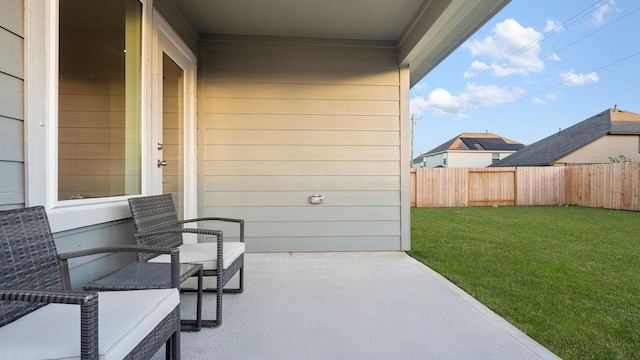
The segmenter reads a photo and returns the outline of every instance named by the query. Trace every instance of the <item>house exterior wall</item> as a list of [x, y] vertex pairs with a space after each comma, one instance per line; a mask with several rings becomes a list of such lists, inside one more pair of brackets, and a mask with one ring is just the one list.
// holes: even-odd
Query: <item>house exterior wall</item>
[[24, 104], [24, 7], [23, 0], [0, 0], [0, 59], [0, 210], [24, 207], [25, 202], [24, 167]]
[[[453, 168], [476, 167], [485, 167], [492, 164], [494, 151], [481, 151], [476, 150], [472, 151], [449, 151], [428, 156], [424, 158], [424, 167], [440, 167]], [[513, 153], [511, 152], [498, 152], [501, 160], [502, 159]]]
[[492, 157], [494, 153], [499, 153], [501, 160], [513, 152], [485, 151], [481, 151], [475, 150], [473, 151], [448, 151], [448, 167], [455, 167], [459, 168], [468, 167], [485, 167], [492, 164]]
[[[408, 91], [401, 95], [401, 72], [397, 63], [397, 51], [392, 44], [384, 42], [207, 35], [201, 35], [198, 79], [199, 137], [199, 213], [205, 216], [243, 217], [247, 222], [246, 235], [248, 251], [391, 250], [401, 248], [401, 231], [402, 182], [408, 179], [408, 155], [406, 177], [401, 174], [401, 154], [407, 143], [401, 120], [401, 109], [408, 100]], [[325, 195], [324, 205], [311, 205], [308, 198], [315, 194]], [[233, 227], [223, 228], [226, 237], [237, 236]]]
[[446, 152], [442, 152], [444, 153], [440, 153], [432, 155], [426, 156], [423, 161], [424, 166], [421, 167], [424, 167], [434, 168], [437, 167], [447, 167], [447, 156]]
[[559, 165], [573, 163], [610, 163], [610, 157], [617, 158], [620, 154], [634, 161], [640, 161], [640, 135], [607, 135], [591, 143], [586, 145], [570, 154], [559, 159], [554, 164]]

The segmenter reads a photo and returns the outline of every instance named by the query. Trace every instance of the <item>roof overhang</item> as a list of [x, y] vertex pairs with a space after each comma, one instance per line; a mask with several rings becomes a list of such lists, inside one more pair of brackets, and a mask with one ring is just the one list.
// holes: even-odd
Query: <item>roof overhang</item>
[[243, 0], [239, 1], [219, 0], [175, 0], [183, 10], [195, 32], [203, 33], [350, 39], [394, 41], [399, 49], [399, 66], [409, 66], [411, 73], [411, 87], [420, 80], [511, 0], [324, 0], [320, 1], [302, 0]]

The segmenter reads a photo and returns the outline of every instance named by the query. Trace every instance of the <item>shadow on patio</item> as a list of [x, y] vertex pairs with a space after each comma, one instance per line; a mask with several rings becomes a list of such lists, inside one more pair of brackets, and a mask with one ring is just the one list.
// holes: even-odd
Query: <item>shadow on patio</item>
[[[222, 325], [217, 328], [206, 328], [196, 333], [182, 333], [182, 359], [188, 359], [492, 359], [558, 359], [553, 354], [435, 272], [401, 252], [373, 252], [369, 253], [336, 253], [246, 254], [245, 293], [238, 295], [224, 295]], [[183, 294], [183, 317], [193, 317], [195, 299], [189, 294]], [[203, 317], [210, 318], [214, 315], [214, 296], [206, 295]]]

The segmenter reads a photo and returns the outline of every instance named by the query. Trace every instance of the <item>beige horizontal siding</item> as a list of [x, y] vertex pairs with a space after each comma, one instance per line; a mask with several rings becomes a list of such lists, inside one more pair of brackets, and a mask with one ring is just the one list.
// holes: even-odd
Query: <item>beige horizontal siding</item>
[[0, 210], [19, 208], [23, 207], [25, 203], [24, 133], [24, 0], [0, 0], [0, 141]]
[[0, 71], [10, 75], [21, 79], [24, 78], [23, 63], [24, 63], [23, 38], [0, 27], [0, 44], [2, 44], [2, 51], [0, 51]]
[[206, 144], [237, 145], [272, 145], [295, 146], [320, 145], [330, 146], [353, 145], [372, 146], [377, 145], [394, 146], [398, 146], [400, 140], [397, 132], [387, 131], [342, 131], [338, 130], [326, 131], [282, 130], [265, 130], [258, 130], [249, 131], [241, 130], [208, 130], [204, 131], [204, 139]]
[[24, 37], [24, 0], [0, 0], [0, 25], [5, 29], [16, 34], [21, 37]]
[[310, 218], [320, 222], [335, 221], [381, 221], [400, 220], [400, 212], [397, 206], [360, 206], [338, 207], [315, 206], [311, 207], [307, 206], [282, 206], [274, 207], [270, 205], [264, 206], [241, 207], [209, 206], [208, 210], [214, 213], [221, 214], [236, 218], [242, 218], [251, 223], [256, 222], [265, 222], [274, 221], [274, 219], [286, 219], [287, 222], [294, 222], [309, 221]]
[[123, 144], [125, 140], [125, 131], [124, 127], [112, 129], [106, 128], [66, 128], [59, 134], [59, 144]]
[[202, 119], [205, 129], [234, 130], [238, 129], [249, 130], [264, 130], [268, 125], [268, 130], [334, 130], [339, 128], [344, 131], [349, 130], [355, 130], [360, 131], [363, 129], [383, 131], [399, 131], [399, 124], [396, 116], [374, 115], [363, 116], [353, 115], [325, 115], [303, 114], [248, 114], [244, 113], [234, 114], [203, 114]]
[[70, 160], [60, 159], [58, 162], [58, 175], [76, 175], [80, 176], [88, 174], [108, 176], [106, 175], [118, 176], [125, 175], [125, 159], [120, 159], [116, 160], [112, 159], [108, 162], [91, 160]]
[[382, 203], [385, 206], [399, 206], [399, 197], [396, 191], [322, 191], [321, 193], [325, 198], [324, 204], [320, 205], [309, 205], [309, 196], [315, 192], [299, 191], [261, 192], [243, 192], [207, 192], [204, 201], [204, 206], [219, 206], [223, 204], [227, 206], [270, 206], [274, 207], [287, 206], [331, 207], [350, 206], [354, 207], [365, 206], [380, 206]]
[[24, 119], [23, 99], [24, 91], [24, 81], [21, 79], [1, 73], [0, 74], [0, 116], [2, 116], [17, 119]]
[[[365, 53], [366, 48], [352, 49], [325, 47], [307, 49], [301, 46], [284, 46], [272, 51], [259, 51], [259, 47], [271, 47], [264, 44], [253, 44], [257, 47], [248, 47], [244, 45], [239, 47], [225, 46], [219, 46], [212, 48], [210, 43], [206, 43], [208, 53], [203, 65], [207, 70], [205, 74], [201, 74], [202, 80], [208, 83], [283, 83], [307, 85], [311, 84], [326, 85], [368, 85], [399, 86], [397, 59], [395, 55], [389, 54], [379, 55]], [[294, 51], [291, 53], [284, 52], [287, 50]], [[209, 93], [209, 89], [204, 92]]]
[[246, 176], [267, 175], [276, 176], [280, 175], [317, 176], [349, 175], [358, 176], [370, 176], [374, 175], [383, 176], [399, 176], [399, 164], [394, 161], [377, 161], [373, 160], [365, 162], [361, 161], [255, 161], [206, 161], [204, 169], [204, 175], [209, 176], [223, 176], [227, 175], [240, 176]]
[[250, 161], [276, 159], [283, 160], [299, 160], [303, 161], [324, 160], [359, 161], [365, 161], [373, 159], [380, 161], [394, 161], [398, 159], [399, 155], [398, 146], [351, 145], [337, 145], [333, 146], [319, 145], [300, 145], [296, 146], [296, 151], [291, 151], [290, 147], [279, 145], [208, 145], [205, 149], [207, 159], [212, 160], [221, 160]]
[[207, 100], [204, 111], [207, 113], [219, 113], [224, 114], [228, 113], [253, 114], [286, 114], [291, 113], [307, 115], [359, 115], [363, 116], [370, 115], [381, 115], [398, 116], [399, 112], [398, 101], [380, 100], [381, 101], [366, 100], [332, 100], [320, 101], [316, 100], [262, 99], [248, 99], [244, 98], [232, 99], [224, 99], [212, 98]]
[[249, 251], [258, 252], [294, 252], [317, 251], [336, 251], [336, 249], [343, 251], [360, 251], [364, 249], [371, 251], [381, 251], [396, 250], [398, 241], [397, 236], [369, 236], [349, 237], [341, 236], [339, 237], [284, 237], [280, 238], [272, 237], [261, 237], [249, 240], [247, 247]]
[[23, 138], [23, 121], [9, 118], [0, 117], [0, 161], [24, 161]]
[[75, 111], [111, 111], [124, 112], [125, 101], [125, 97], [120, 95], [93, 95], [59, 94], [59, 109], [70, 112]]
[[[385, 85], [376, 86], [354, 85], [344, 85], [326, 84], [321, 86], [305, 84], [290, 84], [278, 91], [277, 95], [282, 99], [341, 100], [385, 100], [398, 101], [398, 91], [397, 86]], [[246, 84], [236, 83], [230, 83], [208, 82], [205, 87], [205, 96], [211, 98], [235, 98], [239, 97], [257, 99], [271, 99], [273, 96], [273, 85], [266, 83], [254, 83], [248, 88]]]
[[21, 162], [10, 162], [0, 161], [0, 205], [20, 205], [24, 204], [25, 195], [24, 178], [24, 164]]
[[267, 176], [262, 175], [252, 176], [239, 176], [235, 175], [217, 176], [210, 176], [206, 178], [204, 186], [206, 192], [221, 191], [245, 191], [250, 188], [253, 191], [264, 191], [268, 192], [277, 191], [306, 191], [310, 192], [327, 191], [365, 191], [372, 190], [393, 191], [397, 189], [399, 185], [399, 177], [394, 175], [386, 176], [375, 175], [367, 176], [358, 175], [352, 176], [336, 176], [328, 175], [318, 176], [312, 175], [304, 176], [295, 174], [290, 176], [285, 175]]
[[585, 146], [562, 158], [556, 162], [561, 163], [609, 163], [611, 158], [617, 158], [620, 154], [633, 161], [640, 161], [640, 136], [636, 135], [607, 135]]
[[[247, 243], [250, 251], [262, 251], [398, 249], [400, 245], [400, 107], [399, 74], [395, 49], [387, 43], [370, 42], [202, 35], [200, 64], [199, 171], [200, 209], [207, 214], [238, 217], [247, 219]], [[324, 194], [326, 203], [320, 205], [309, 204], [311, 194]], [[238, 236], [232, 226], [221, 225], [226, 231], [225, 238]]]
[[326, 222], [313, 221], [299, 222], [289, 222], [281, 223], [271, 221], [267, 222], [254, 222], [251, 227], [246, 229], [246, 236], [256, 238], [268, 233], [270, 237], [291, 237], [296, 238], [314, 236], [318, 237], [361, 236], [392, 236], [397, 235], [399, 225], [397, 221], [367, 221], [363, 222], [362, 226], [353, 226], [353, 222], [330, 221]]

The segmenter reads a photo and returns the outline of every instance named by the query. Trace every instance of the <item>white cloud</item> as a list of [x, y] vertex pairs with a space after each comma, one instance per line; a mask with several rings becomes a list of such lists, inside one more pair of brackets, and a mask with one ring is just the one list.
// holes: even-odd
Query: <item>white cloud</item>
[[556, 54], [558, 53], [555, 53], [551, 54], [548, 58], [553, 61], [561, 61], [561, 58]]
[[531, 101], [532, 103], [537, 104], [545, 104], [545, 101], [537, 97], [534, 97]]
[[564, 27], [563, 26], [560, 22], [553, 20], [546, 20], [546, 25], [543, 31], [546, 35], [546, 33], [554, 32], [558, 33], [564, 31]]
[[484, 71], [490, 69], [491, 67], [484, 62], [478, 60], [474, 60], [471, 65], [471, 68], [475, 70]]
[[417, 90], [423, 90], [428, 88], [428, 86], [426, 82], [425, 81], [421, 81], [417, 83], [412, 89]]
[[432, 91], [426, 98], [419, 96], [410, 100], [411, 113], [420, 115], [424, 112], [429, 111], [436, 116], [449, 117], [457, 119], [469, 118], [465, 111], [472, 109], [484, 107], [492, 107], [512, 102], [521, 98], [524, 91], [518, 87], [513, 88], [501, 87], [494, 85], [484, 86], [471, 83], [467, 83], [465, 90], [458, 95], [454, 95], [445, 89], [439, 88]]
[[471, 68], [479, 71], [478, 67], [484, 65], [486, 70], [490, 69], [495, 76], [508, 76], [514, 74], [526, 75], [532, 72], [540, 72], [544, 69], [544, 64], [540, 57], [540, 46], [539, 41], [543, 38], [543, 34], [530, 27], [526, 28], [521, 25], [514, 19], [507, 19], [494, 27], [492, 35], [487, 37], [483, 40], [473, 40], [465, 44], [474, 57], [486, 56], [490, 59], [491, 63], [490, 65], [485, 62], [477, 60], [471, 64]]
[[568, 71], [562, 72], [561, 71], [560, 76], [564, 83], [569, 86], [581, 86], [586, 85], [590, 83], [596, 83], [599, 81], [599, 77], [596, 72], [592, 72], [587, 74], [583, 74], [581, 73], [577, 74], [572, 70]]
[[613, 11], [615, 8], [615, 0], [611, 0], [606, 3], [601, 5], [593, 12], [591, 21], [593, 25], [599, 26], [603, 24], [605, 20], [606, 15]]

